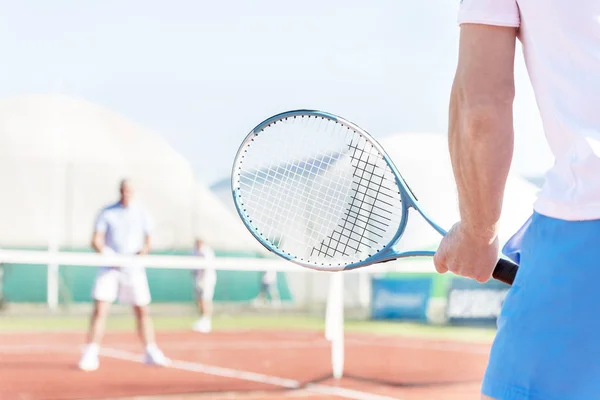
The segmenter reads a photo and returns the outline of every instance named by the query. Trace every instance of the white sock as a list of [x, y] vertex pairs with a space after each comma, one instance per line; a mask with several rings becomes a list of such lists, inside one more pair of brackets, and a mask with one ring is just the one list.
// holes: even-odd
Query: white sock
[[151, 343], [146, 346], [146, 352], [148, 353], [152, 353], [158, 351], [159, 351], [159, 349], [155, 343]]
[[96, 343], [91, 343], [87, 345], [85, 349], [85, 353], [93, 353], [98, 354], [99, 352], [99, 345]]

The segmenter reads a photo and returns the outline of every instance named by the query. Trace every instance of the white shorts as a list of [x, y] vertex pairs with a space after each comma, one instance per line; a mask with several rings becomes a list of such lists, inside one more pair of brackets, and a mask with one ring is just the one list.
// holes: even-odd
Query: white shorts
[[269, 286], [275, 283], [277, 279], [277, 271], [272, 270], [268, 270], [263, 273], [262, 280], [262, 284], [266, 286]]
[[212, 301], [214, 297], [214, 293], [216, 284], [216, 272], [208, 270], [206, 271], [202, 271], [199, 273], [195, 273], [194, 285], [196, 297], [201, 299], [206, 300]]
[[151, 303], [151, 297], [146, 274], [145, 269], [141, 268], [124, 268], [100, 267], [97, 273], [94, 286], [92, 292], [92, 297], [94, 300], [113, 303], [118, 299], [120, 303], [138, 306], [145, 306]]

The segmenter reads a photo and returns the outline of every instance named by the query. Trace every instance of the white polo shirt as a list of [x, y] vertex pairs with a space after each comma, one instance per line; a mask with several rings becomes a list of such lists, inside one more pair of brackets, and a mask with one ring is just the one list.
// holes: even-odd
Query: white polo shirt
[[[209, 267], [207, 268], [197, 269], [193, 270], [194, 275], [197, 281], [203, 281], [211, 283], [216, 282], [216, 269]], [[208, 261], [212, 261], [215, 260], [215, 254], [213, 250], [207, 245], [202, 245], [199, 249], [195, 248], [192, 252], [193, 255], [203, 258]]]
[[519, 38], [522, 44], [525, 60], [540, 112], [547, 140], [555, 158], [555, 164], [547, 173], [544, 185], [534, 206], [538, 213], [552, 217], [567, 220], [579, 220], [600, 219], [600, 1], [594, 0], [461, 0], [458, 23], [474, 23], [502, 26], [519, 27]]
[[146, 235], [151, 233], [151, 220], [148, 214], [143, 207], [138, 203], [133, 203], [126, 207], [118, 202], [104, 208], [100, 213], [95, 224], [95, 232], [105, 233], [105, 245], [117, 253], [127, 255], [132, 255], [137, 253], [143, 248]]

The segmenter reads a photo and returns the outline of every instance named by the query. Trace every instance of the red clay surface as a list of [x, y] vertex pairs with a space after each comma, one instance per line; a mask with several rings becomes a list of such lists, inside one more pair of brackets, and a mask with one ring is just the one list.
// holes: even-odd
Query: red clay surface
[[133, 333], [107, 334], [103, 346], [100, 370], [93, 372], [81, 372], [76, 367], [84, 336], [78, 333], [50, 334], [0, 334], [0, 400], [30, 400], [121, 399], [125, 398], [148, 399], [241, 399], [246, 400], [294, 398], [311, 400], [320, 399], [399, 400], [478, 399], [480, 383], [487, 360], [489, 345], [367, 335], [345, 334], [345, 377], [338, 381], [331, 377], [331, 344], [325, 340], [321, 332], [239, 332], [220, 331], [205, 335], [186, 332], [159, 334], [158, 344], [175, 363], [171, 368], [150, 367], [137, 362], [143, 350]]

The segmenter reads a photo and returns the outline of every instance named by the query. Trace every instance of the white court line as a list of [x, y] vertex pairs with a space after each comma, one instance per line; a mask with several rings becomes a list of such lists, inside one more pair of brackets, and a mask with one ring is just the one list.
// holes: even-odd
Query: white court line
[[[353, 400], [399, 400], [398, 398], [394, 398], [338, 387], [315, 384], [302, 385], [299, 381], [245, 371], [227, 368], [212, 366], [194, 362], [190, 362], [178, 360], [172, 360], [171, 368], [192, 372], [202, 373], [215, 376], [232, 378], [277, 386], [290, 389], [303, 389], [311, 392], [330, 395]], [[105, 348], [101, 351], [101, 355], [108, 357], [127, 361], [142, 362], [142, 358], [137, 354], [110, 348]]]
[[[243, 371], [229, 369], [182, 361], [177, 361], [172, 367], [183, 370], [262, 383], [266, 383], [276, 386], [297, 389], [301, 387], [301, 383], [297, 381]], [[426, 340], [422, 342], [393, 342], [364, 340], [356, 338], [350, 338], [344, 343], [348, 346], [370, 346], [415, 349], [422, 349], [487, 355], [490, 349], [480, 348], [475, 348], [469, 343], [430, 342]], [[275, 348], [274, 343], [268, 344], [249, 341], [237, 341], [218, 344], [204, 344], [197, 342], [180, 342], [175, 346], [170, 346], [166, 343], [165, 349], [207, 350], [214, 349]], [[302, 388], [308, 391], [337, 396], [349, 399], [360, 400], [392, 400], [392, 398], [353, 390], [323, 385], [307, 385]], [[78, 347], [59, 345], [50, 346], [44, 344], [16, 345], [0, 345], [0, 353], [18, 353], [38, 351], [42, 350], [57, 352], [74, 352]], [[134, 353], [115, 349], [103, 349], [103, 355], [124, 360], [141, 362], [141, 357]], [[299, 341], [288, 340], [285, 344], [287, 348], [300, 347], [306, 347], [306, 341], [298, 340]], [[310, 347], [330, 347], [329, 342], [311, 339]]]
[[[189, 362], [185, 361], [173, 360], [170, 367], [187, 371], [203, 373], [216, 376], [232, 378], [267, 384], [293, 389], [297, 389], [301, 386], [298, 381], [275, 377], [254, 373], [207, 365], [199, 363]], [[104, 348], [99, 352], [103, 356], [128, 361], [143, 363], [143, 358], [138, 354], [121, 350], [109, 348]]]
[[[228, 349], [234, 350], [263, 349], [287, 349], [310, 348], [330, 348], [332, 344], [324, 339], [307, 342], [299, 340], [297, 341], [279, 341], [272, 343], [245, 341], [235, 341], [220, 343], [180, 342], [163, 345], [164, 349], [175, 350], [195, 350], [193, 351]], [[489, 348], [484, 345], [475, 345], [467, 343], [462, 343], [408, 342], [396, 342], [375, 341], [356, 339], [345, 339], [345, 345], [349, 347], [381, 347], [407, 349], [421, 349], [439, 351], [478, 354], [489, 354]]]
[[[222, 343], [208, 343], [200, 341], [188, 341], [172, 343], [172, 344], [167, 343], [163, 345], [164, 349], [177, 350], [197, 350], [238, 349], [242, 350], [247, 349], [272, 349], [281, 348], [285, 349], [304, 348], [331, 348], [331, 343], [324, 338], [322, 339], [311, 339], [310, 341], [300, 340], [290, 340], [282, 341], [278, 340], [272, 343], [261, 341], [246, 340], [226, 341]], [[426, 340], [422, 342], [416, 341], [409, 341], [405, 342], [401, 339], [397, 341], [391, 340], [386, 341], [382, 340], [377, 341], [373, 340], [354, 338], [345, 338], [345, 345], [355, 347], [381, 347], [407, 349], [420, 349], [451, 352], [479, 354], [489, 354], [490, 345], [458, 342], [438, 342]]]
[[[310, 341], [296, 340], [279, 341], [272, 343], [268, 343], [250, 340], [242, 341], [229, 341], [221, 343], [208, 343], [200, 341], [190, 341], [171, 343], [166, 343], [161, 346], [166, 350], [188, 350], [193, 351], [267, 349], [324, 348], [330, 348], [331, 344], [324, 339], [320, 340], [311, 339]], [[344, 343], [348, 347], [381, 347], [407, 349], [418, 349], [486, 355], [490, 352], [489, 346], [477, 344], [441, 342], [443, 343], [429, 342], [375, 341], [351, 338], [347, 338]], [[43, 350], [59, 350], [72, 349], [73, 346], [54, 345], [50, 346], [44, 344], [8, 345], [0, 345], [0, 352], [30, 351]], [[133, 350], [138, 349], [139, 345], [124, 345], [125, 350]]]
[[[354, 400], [400, 400], [399, 398], [395, 398], [338, 387], [318, 384], [309, 384], [303, 385], [300, 381], [239, 370], [213, 366], [194, 362], [190, 362], [178, 360], [173, 360], [170, 368], [216, 376], [243, 380], [266, 384], [291, 389], [296, 389], [308, 392], [323, 394]], [[12, 353], [35, 352], [42, 350], [56, 352], [76, 353], [77, 348], [72, 346], [52, 346], [41, 344], [37, 345], [0, 345], [0, 352], [5, 354]], [[144, 358], [136, 353], [109, 348], [102, 348], [99, 353], [105, 357], [127, 361], [142, 363]]]

